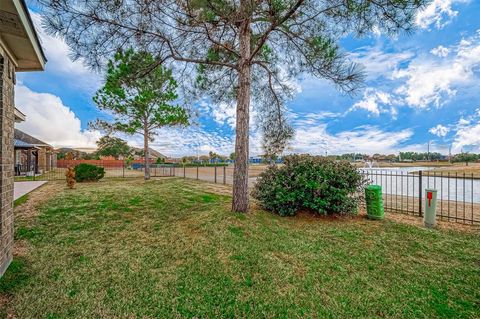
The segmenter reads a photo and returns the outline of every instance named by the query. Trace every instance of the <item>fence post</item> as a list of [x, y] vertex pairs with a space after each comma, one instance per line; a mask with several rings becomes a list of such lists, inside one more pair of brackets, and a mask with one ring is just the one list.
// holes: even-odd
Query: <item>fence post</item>
[[226, 166], [223, 166], [223, 184], [226, 184]]
[[183, 166], [183, 178], [186, 178], [186, 167], [184, 163]]
[[420, 218], [422, 215], [422, 194], [423, 190], [421, 189], [423, 188], [422, 183], [422, 176], [423, 174], [421, 170], [419, 172], [419, 191], [418, 189], [419, 195], [419, 211], [418, 211]]
[[123, 158], [122, 173], [122, 177], [125, 178], [125, 161]]
[[214, 166], [214, 183], [217, 183], [217, 166]]
[[196, 178], [198, 181], [199, 177], [199, 164], [197, 161], [196, 174]]

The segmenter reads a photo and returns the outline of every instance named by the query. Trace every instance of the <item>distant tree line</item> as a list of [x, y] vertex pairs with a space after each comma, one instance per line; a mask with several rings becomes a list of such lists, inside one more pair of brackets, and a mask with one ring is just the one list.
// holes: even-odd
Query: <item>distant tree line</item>
[[452, 159], [453, 162], [464, 162], [468, 164], [470, 162], [480, 161], [480, 154], [470, 153], [459, 153], [461, 154], [456, 154]]
[[[377, 154], [370, 155], [358, 153], [348, 153], [334, 156], [338, 160], [346, 160], [350, 161], [365, 160], [378, 160], [394, 162], [403, 161], [430, 161], [449, 160], [449, 156], [440, 154], [439, 152], [414, 152], [409, 151], [405, 152], [400, 152], [399, 155], [391, 154], [388, 155], [375, 153]], [[456, 154], [451, 157], [451, 162], [474, 162], [480, 160], [480, 154], [470, 153], [463, 153]]]
[[234, 153], [231, 153], [230, 156], [225, 156], [212, 151], [211, 151], [207, 154], [209, 155], [188, 156], [184, 156], [180, 159], [183, 164], [198, 163], [224, 163], [228, 161], [229, 160], [234, 160], [235, 156]]
[[[97, 146], [97, 150], [90, 153], [70, 148], [62, 148], [57, 151], [57, 159], [76, 160], [99, 160], [103, 157], [112, 157], [115, 159], [133, 160], [134, 156], [144, 157], [144, 153], [143, 149], [134, 148], [129, 146], [126, 141], [120, 138], [107, 135], [105, 135], [96, 142]], [[163, 159], [158, 159], [162, 162]]]
[[446, 158], [447, 157], [437, 152], [419, 152], [421, 153], [413, 152], [400, 152], [399, 156], [401, 160], [411, 160], [416, 161], [431, 160], [435, 161], [436, 160], [441, 160]]

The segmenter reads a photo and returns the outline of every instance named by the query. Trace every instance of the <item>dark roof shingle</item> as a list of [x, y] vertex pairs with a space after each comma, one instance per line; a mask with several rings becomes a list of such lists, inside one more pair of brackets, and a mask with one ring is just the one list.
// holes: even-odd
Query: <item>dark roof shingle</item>
[[14, 132], [14, 139], [22, 141], [28, 144], [30, 144], [34, 146], [43, 146], [52, 147], [52, 146], [30, 135], [25, 133], [22, 131], [18, 129], [15, 129]]

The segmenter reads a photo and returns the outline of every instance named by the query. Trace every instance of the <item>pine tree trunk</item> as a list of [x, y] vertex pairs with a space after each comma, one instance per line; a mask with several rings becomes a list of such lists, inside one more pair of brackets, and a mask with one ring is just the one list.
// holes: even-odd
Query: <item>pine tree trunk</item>
[[239, 85], [237, 98], [236, 119], [236, 133], [235, 154], [236, 156], [234, 169], [233, 188], [233, 195], [232, 210], [236, 212], [247, 212], [249, 207], [248, 176], [249, 142], [249, 114], [250, 98], [251, 76], [251, 65], [248, 60], [250, 55], [250, 45], [251, 37], [250, 22], [247, 18], [240, 27], [240, 50], [239, 73]]
[[144, 180], [149, 180], [150, 178], [149, 151], [148, 128], [144, 128]]

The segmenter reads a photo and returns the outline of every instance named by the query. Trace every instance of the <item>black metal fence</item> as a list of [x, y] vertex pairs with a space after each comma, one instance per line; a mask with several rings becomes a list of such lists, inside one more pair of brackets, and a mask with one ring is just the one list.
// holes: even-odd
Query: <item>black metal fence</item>
[[[370, 184], [381, 185], [385, 211], [423, 216], [424, 211], [425, 189], [437, 189], [437, 215], [440, 220], [453, 221], [468, 224], [480, 225], [480, 179], [472, 174], [458, 173], [428, 172], [430, 171], [409, 172], [398, 170], [370, 169], [360, 169], [362, 173]], [[167, 164], [150, 164], [150, 172], [152, 177], [160, 177], [173, 176], [201, 180], [221, 184], [233, 184], [233, 166], [215, 166]], [[111, 161], [98, 161], [95, 165], [105, 167], [105, 178], [126, 178], [135, 177], [140, 178], [144, 176], [144, 165], [138, 163], [118, 165], [111, 165]], [[34, 180], [64, 180], [66, 168], [57, 167], [47, 171], [39, 168], [38, 174], [25, 174], [15, 177], [15, 181]], [[249, 170], [249, 186], [253, 186], [262, 168], [252, 165]]]
[[194, 166], [190, 165], [177, 167], [175, 171], [175, 176], [180, 177], [201, 180], [221, 184], [233, 184], [233, 166], [205, 166], [200, 164]]
[[[437, 189], [437, 215], [440, 220], [453, 221], [468, 224], [480, 224], [480, 179], [472, 174], [465, 174], [422, 171], [416, 172], [407, 172], [399, 170], [361, 169], [362, 173], [370, 184], [376, 184], [381, 185], [385, 210], [389, 212], [409, 214], [419, 216], [423, 216], [424, 211], [425, 189]], [[174, 176], [201, 180], [221, 184], [233, 184], [233, 166], [224, 167], [185, 166], [176, 168]], [[249, 185], [253, 186], [260, 171], [252, 165], [249, 171]]]
[[473, 174], [457, 173], [429, 172], [430, 171], [409, 172], [390, 170], [372, 169], [374, 170], [362, 170], [362, 172], [370, 184], [376, 184], [382, 186], [384, 205], [386, 211], [396, 212], [422, 216], [424, 212], [425, 189], [433, 189], [437, 190], [437, 215], [440, 220], [446, 220], [469, 224], [480, 224], [480, 179]]
[[[112, 164], [112, 161], [95, 161], [94, 165], [105, 168], [105, 174], [104, 178], [130, 178], [135, 177], [139, 178], [144, 176], [144, 165], [136, 163], [132, 163], [130, 164], [126, 162], [120, 165], [117, 163]], [[27, 172], [16, 171], [15, 181], [56, 180], [65, 180], [66, 167], [55, 167], [46, 169], [42, 167], [39, 167], [34, 170], [31, 170]], [[161, 164], [150, 164], [150, 171], [151, 177], [156, 177], [175, 176], [175, 170], [178, 169], [175, 165]], [[75, 167], [75, 164], [70, 165]]]

